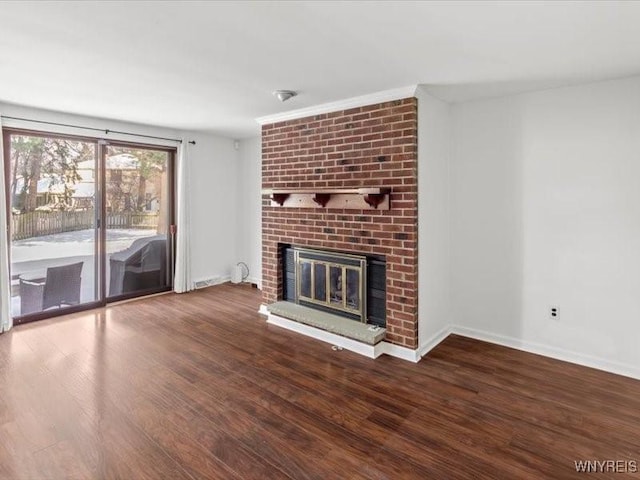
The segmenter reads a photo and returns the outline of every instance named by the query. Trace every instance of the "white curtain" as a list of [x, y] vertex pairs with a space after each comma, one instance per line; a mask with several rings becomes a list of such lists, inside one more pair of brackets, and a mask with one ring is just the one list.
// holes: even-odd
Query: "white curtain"
[[177, 228], [176, 239], [176, 255], [174, 285], [174, 290], [178, 293], [182, 293], [194, 290], [191, 274], [190, 213], [189, 191], [190, 169], [190, 161], [189, 156], [191, 145], [184, 139], [178, 150], [177, 179], [177, 219], [176, 224]]
[[11, 308], [11, 295], [10, 291], [11, 285], [9, 273], [8, 241], [8, 225], [7, 221], [6, 188], [4, 171], [4, 150], [1, 132], [1, 119], [0, 121], [0, 224], [2, 227], [0, 230], [0, 333], [8, 331], [12, 327]]

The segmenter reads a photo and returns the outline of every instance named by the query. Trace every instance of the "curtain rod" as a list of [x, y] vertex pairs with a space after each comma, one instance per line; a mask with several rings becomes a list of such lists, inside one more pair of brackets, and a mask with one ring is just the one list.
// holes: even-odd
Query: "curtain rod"
[[[183, 143], [182, 139], [175, 139], [171, 138], [147, 135], [114, 130], [90, 127], [68, 124], [53, 122], [8, 116], [1, 115], [0, 118], [36, 123], [73, 128], [99, 132], [103, 132], [108, 135], [109, 133], [122, 135], [126, 135], [159, 140], [173, 141], [179, 143]], [[196, 142], [192, 140], [187, 142], [195, 146]]]

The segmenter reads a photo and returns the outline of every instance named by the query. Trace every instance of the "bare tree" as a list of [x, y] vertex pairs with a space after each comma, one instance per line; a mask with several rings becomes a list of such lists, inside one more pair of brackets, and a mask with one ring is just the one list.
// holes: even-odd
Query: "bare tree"
[[81, 179], [78, 173], [78, 163], [95, 157], [95, 150], [93, 144], [79, 141], [57, 138], [23, 135], [11, 135], [11, 185], [12, 207], [24, 212], [34, 211], [38, 207], [39, 183], [48, 179], [48, 193], [56, 192], [56, 196], [61, 196], [58, 201], [60, 209], [70, 205], [74, 191], [74, 187]]

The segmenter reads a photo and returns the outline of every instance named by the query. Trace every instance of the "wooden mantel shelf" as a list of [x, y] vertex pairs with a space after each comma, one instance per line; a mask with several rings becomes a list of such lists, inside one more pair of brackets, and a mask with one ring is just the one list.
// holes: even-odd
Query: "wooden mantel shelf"
[[318, 188], [298, 189], [294, 188], [288, 189], [263, 189], [261, 194], [269, 196], [272, 206], [303, 208], [328, 208], [351, 209], [375, 209], [386, 210], [390, 209], [390, 188], [380, 187], [365, 187], [363, 188], [336, 188], [322, 189]]

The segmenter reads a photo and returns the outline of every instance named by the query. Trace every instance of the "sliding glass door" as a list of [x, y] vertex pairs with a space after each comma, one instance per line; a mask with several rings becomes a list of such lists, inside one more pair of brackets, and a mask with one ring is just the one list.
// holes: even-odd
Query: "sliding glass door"
[[16, 324], [81, 309], [103, 305], [107, 302], [172, 289], [172, 238], [170, 234], [173, 217], [173, 171], [174, 153], [172, 149], [131, 144], [108, 143], [97, 139], [6, 129], [4, 135], [10, 247], [11, 309]]
[[105, 180], [106, 258], [106, 297], [111, 298], [129, 297], [166, 290], [171, 287], [172, 269], [171, 257], [172, 245], [170, 230], [172, 215], [172, 151], [112, 144], [104, 148]]
[[32, 316], [62, 308], [98, 302], [98, 249], [96, 197], [96, 184], [92, 174], [97, 168], [97, 142], [78, 138], [51, 136], [31, 132], [17, 133], [5, 134], [5, 164], [9, 205], [11, 293], [11, 312], [14, 317]]

